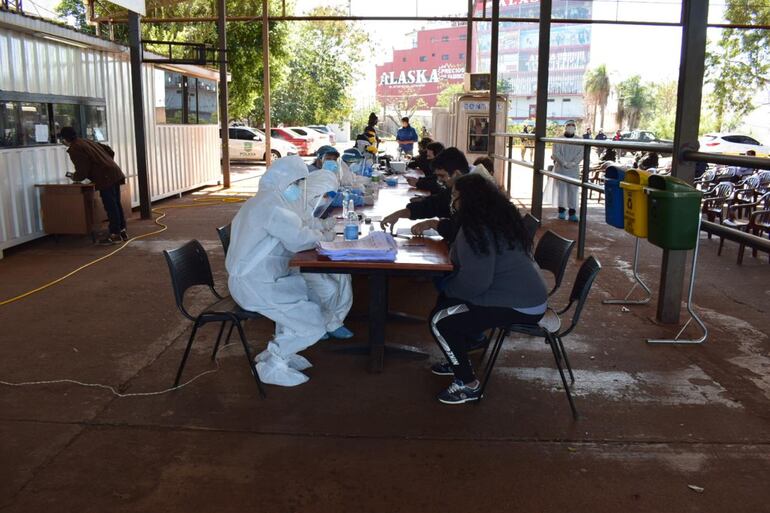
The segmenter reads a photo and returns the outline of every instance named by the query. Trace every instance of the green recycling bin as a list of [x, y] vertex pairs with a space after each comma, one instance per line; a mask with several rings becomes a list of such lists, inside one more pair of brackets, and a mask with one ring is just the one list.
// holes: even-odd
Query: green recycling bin
[[648, 180], [648, 187], [644, 188], [649, 200], [648, 209], [648, 238], [649, 242], [664, 249], [673, 250], [689, 250], [694, 248], [697, 241], [701, 208], [702, 192], [697, 190], [682, 180], [671, 176], [651, 175]]

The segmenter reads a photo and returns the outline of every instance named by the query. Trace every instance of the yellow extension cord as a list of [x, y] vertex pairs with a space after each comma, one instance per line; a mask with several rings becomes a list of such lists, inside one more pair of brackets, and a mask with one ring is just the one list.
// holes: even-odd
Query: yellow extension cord
[[159, 215], [152, 221], [161, 228], [160, 229], [144, 234], [133, 237], [114, 250], [105, 255], [83, 265], [56, 279], [36, 288], [6, 300], [0, 301], [0, 307], [13, 303], [54, 286], [73, 276], [83, 270], [107, 259], [115, 255], [123, 250], [134, 241], [162, 233], [169, 227], [160, 221], [167, 216], [166, 210], [210, 206], [225, 203], [240, 203], [246, 201], [244, 198], [227, 197], [214, 200], [207, 198], [194, 199], [192, 204], [178, 205], [173, 205], [152, 209], [153, 213]]

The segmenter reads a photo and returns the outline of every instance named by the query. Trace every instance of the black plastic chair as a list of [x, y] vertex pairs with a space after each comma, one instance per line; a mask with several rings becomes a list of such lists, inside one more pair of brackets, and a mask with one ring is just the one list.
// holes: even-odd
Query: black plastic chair
[[[174, 250], [165, 250], [164, 254], [168, 265], [177, 306], [182, 314], [194, 323], [183, 357], [174, 382], [174, 387], [178, 386], [193, 343], [198, 330], [203, 325], [214, 322], [221, 323], [219, 332], [212, 355], [212, 360], [216, 356], [225, 326], [228, 322], [237, 328], [251, 372], [255, 380], [261, 396], [265, 398], [265, 393], [253, 362], [253, 358], [242, 327], [241, 322], [249, 319], [256, 319], [262, 317], [259, 313], [242, 310], [232, 299], [221, 296], [214, 287], [213, 277], [207, 254], [201, 244], [197, 240], [193, 240]], [[218, 300], [196, 316], [189, 313], [184, 305], [184, 296], [187, 290], [195, 286], [207, 286]]]
[[534, 259], [540, 268], [551, 272], [554, 276], [554, 286], [548, 294], [550, 296], [554, 294], [560, 286], [568, 263], [570, 254], [574, 247], [575, 241], [564, 238], [548, 229], [539, 240], [535, 250]]
[[540, 225], [540, 220], [528, 212], [522, 219], [525, 229], [530, 236], [530, 240], [534, 240], [535, 236]]
[[223, 248], [225, 256], [226, 256], [229, 248], [230, 242], [231, 224], [229, 223], [221, 227], [217, 228], [217, 232]]
[[[481, 393], [482, 397], [487, 385], [505, 339], [512, 332], [538, 337], [543, 337], [551, 348], [567, 397], [574, 418], [578, 419], [578, 413], [573, 400], [570, 386], [566, 378], [561, 362], [562, 356], [566, 364], [572, 383], [574, 383], [574, 376], [565, 351], [562, 338], [572, 332], [576, 327], [593, 283], [601, 268], [600, 262], [591, 255], [580, 267], [571, 292], [569, 302], [563, 310], [556, 312], [549, 308], [544, 316], [537, 325], [513, 325], [500, 328], [489, 358], [486, 365], [481, 386]], [[575, 308], [570, 326], [562, 331], [560, 316], [566, 313], [575, 304]]]
[[[551, 272], [554, 276], [554, 286], [548, 294], [549, 297], [557, 291], [561, 284], [575, 241], [564, 238], [549, 230], [539, 239], [535, 252], [534, 259], [540, 268]], [[533, 238], [540, 221], [529, 213], [524, 218], [525, 225], [528, 231], [534, 227]], [[491, 330], [487, 336], [486, 342], [481, 357], [482, 362], [486, 355], [492, 340], [499, 335], [499, 330]], [[536, 221], [537, 225], [533, 225]]]

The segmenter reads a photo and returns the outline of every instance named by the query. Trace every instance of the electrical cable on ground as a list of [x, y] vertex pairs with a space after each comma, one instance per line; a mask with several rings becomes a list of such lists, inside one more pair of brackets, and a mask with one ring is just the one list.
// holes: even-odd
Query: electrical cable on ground
[[36, 288], [8, 299], [0, 301], [0, 307], [7, 305], [25, 298], [58, 284], [83, 270], [109, 258], [122, 251], [130, 244], [134, 241], [162, 233], [169, 227], [160, 221], [166, 217], [168, 209], [175, 209], [199, 207], [215, 205], [223, 203], [238, 203], [246, 201], [241, 198], [228, 197], [215, 200], [207, 198], [196, 201], [192, 204], [178, 205], [171, 205], [153, 209], [152, 212], [159, 215], [153, 220], [156, 225], [161, 227], [160, 229], [144, 234], [133, 237], [114, 250], [105, 255], [83, 265], [58, 278]]
[[[225, 203], [240, 203], [246, 201], [244, 198], [226, 197], [218, 199], [203, 198], [199, 199], [194, 199], [192, 204], [172, 205], [153, 209], [152, 212], [158, 215], [153, 221], [160, 229], [133, 237], [114, 250], [105, 255], [83, 265], [56, 279], [32, 290], [0, 302], [0, 307], [13, 303], [54, 286], [82, 271], [119, 253], [134, 241], [162, 233], [168, 229], [167, 225], [161, 222], [167, 215], [166, 210], [210, 206]], [[189, 380], [177, 386], [158, 391], [150, 392], [122, 393], [117, 391], [113, 386], [95, 383], [87, 383], [72, 379], [63, 379], [20, 382], [9, 382], [0, 380], [0, 385], [15, 387], [47, 385], [54, 384], [71, 384], [85, 387], [102, 389], [110, 391], [116, 398], [156, 396], [180, 389], [192, 383], [202, 377], [216, 372], [220, 369], [218, 353], [215, 359], [216, 367], [198, 374]], [[223, 346], [222, 351], [237, 344]]]

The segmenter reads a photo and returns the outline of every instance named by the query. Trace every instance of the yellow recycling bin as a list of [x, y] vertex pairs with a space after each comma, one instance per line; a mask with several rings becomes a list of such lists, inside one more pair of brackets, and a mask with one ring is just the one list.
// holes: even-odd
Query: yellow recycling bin
[[620, 187], [626, 191], [624, 195], [624, 227], [627, 232], [637, 237], [644, 238], [648, 237], [648, 199], [644, 193], [644, 189], [647, 185], [650, 172], [639, 170], [628, 170], [625, 175], [624, 180], [620, 182]]

